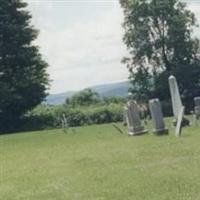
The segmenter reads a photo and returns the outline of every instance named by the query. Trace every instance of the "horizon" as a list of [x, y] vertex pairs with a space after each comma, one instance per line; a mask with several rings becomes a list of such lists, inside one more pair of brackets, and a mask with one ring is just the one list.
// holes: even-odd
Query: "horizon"
[[55, 95], [59, 95], [64, 94], [70, 92], [75, 92], [75, 93], [85, 89], [90, 89], [96, 87], [107, 85], [120, 84], [120, 83], [131, 82], [127, 79], [125, 80], [121, 80], [113, 82], [99, 84], [95, 85], [91, 85], [87, 87], [82, 88], [77, 90], [67, 90], [63, 92], [57, 93], [49, 93], [48, 96]]

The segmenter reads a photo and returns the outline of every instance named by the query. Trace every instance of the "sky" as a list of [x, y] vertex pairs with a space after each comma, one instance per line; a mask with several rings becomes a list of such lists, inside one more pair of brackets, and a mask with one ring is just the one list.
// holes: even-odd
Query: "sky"
[[[48, 72], [50, 74], [51, 84], [50, 93], [52, 94], [83, 89], [90, 86], [121, 81], [128, 79], [128, 71], [125, 65], [121, 63], [121, 59], [128, 54], [122, 40], [123, 34], [123, 30], [122, 26], [123, 20], [123, 13], [118, 0], [35, 0], [25, 0], [28, 4], [28, 8], [33, 16], [32, 23], [40, 32], [38, 38], [35, 42], [40, 48], [40, 51], [49, 65]], [[192, 11], [194, 11], [200, 23], [200, 1], [190, 0], [189, 7]], [[199, 29], [195, 32], [200, 35]]]

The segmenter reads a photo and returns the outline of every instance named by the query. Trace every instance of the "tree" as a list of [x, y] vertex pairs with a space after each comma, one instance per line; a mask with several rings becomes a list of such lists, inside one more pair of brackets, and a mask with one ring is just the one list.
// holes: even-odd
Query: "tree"
[[0, 79], [0, 125], [1, 129], [7, 129], [14, 125], [24, 113], [43, 101], [47, 94], [46, 91], [48, 87], [49, 78], [46, 69], [48, 65], [42, 58], [38, 46], [34, 45], [33, 42], [37, 37], [38, 33], [31, 24], [31, 19], [32, 17], [26, 9], [27, 3], [25, 3], [21, 0], [0, 0], [0, 70], [1, 74]]
[[85, 89], [73, 95], [70, 99], [66, 99], [66, 103], [69, 104], [71, 104], [75, 106], [76, 105], [87, 105], [97, 103], [99, 100], [99, 94], [95, 92], [88, 88], [89, 89]]
[[[119, 0], [123, 9], [125, 17], [123, 26], [125, 30], [124, 38], [123, 39], [130, 53], [130, 58], [124, 58], [123, 61], [127, 66], [130, 72], [130, 77], [133, 83], [140, 86], [137, 91], [138, 94], [144, 93], [144, 89], [148, 90], [146, 98], [155, 96], [161, 98], [161, 100], [165, 100], [169, 98], [169, 91], [167, 87], [167, 77], [172, 74], [176, 76], [180, 86], [180, 90], [184, 98], [187, 102], [200, 93], [200, 66], [199, 41], [197, 38], [193, 38], [193, 28], [197, 25], [195, 17], [193, 13], [187, 9], [186, 4], [177, 0]], [[145, 80], [146, 77], [150, 80], [149, 85]]]

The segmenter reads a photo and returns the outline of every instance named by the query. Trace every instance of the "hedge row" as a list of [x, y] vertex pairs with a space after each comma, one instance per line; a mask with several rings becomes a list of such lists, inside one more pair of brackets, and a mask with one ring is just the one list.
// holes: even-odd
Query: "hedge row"
[[62, 105], [64, 106], [40, 106], [35, 109], [31, 112], [30, 112], [23, 118], [22, 127], [23, 130], [33, 130], [44, 129], [59, 128], [61, 127], [61, 123], [63, 112], [66, 116], [68, 125], [71, 127], [76, 126], [80, 126], [94, 124], [98, 124], [122, 121], [123, 117], [123, 105], [119, 104], [116, 104], [112, 103], [114, 104], [104, 105], [95, 105], [84, 107], [69, 107]]
[[[114, 122], [118, 122], [122, 121], [123, 117], [123, 111], [124, 103], [110, 103], [108, 104], [99, 104], [87, 106], [83, 106], [71, 107], [66, 105], [54, 106], [50, 106], [42, 105], [38, 107], [32, 111], [26, 114], [22, 120], [20, 127], [20, 130], [39, 130], [44, 129], [61, 128], [61, 121], [63, 112], [66, 116], [69, 127], [88, 125], [95, 124], [100, 124]], [[171, 104], [166, 102], [161, 102], [164, 116], [172, 116], [172, 111]]]

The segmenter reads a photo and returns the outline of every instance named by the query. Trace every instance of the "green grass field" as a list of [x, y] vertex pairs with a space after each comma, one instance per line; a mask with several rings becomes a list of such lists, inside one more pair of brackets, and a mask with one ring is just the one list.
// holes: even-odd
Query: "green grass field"
[[[36, 132], [7, 135], [0, 136], [0, 199], [3, 200], [179, 200], [195, 200], [200, 199], [200, 128], [195, 128], [191, 127], [184, 129], [181, 138], [176, 138], [172, 129], [169, 136], [155, 136], [151, 133], [142, 136], [132, 137], [125, 134], [121, 134], [110, 124], [98, 125], [75, 128], [73, 134], [72, 130], [65, 134], [62, 130], [57, 130]], [[125, 130], [119, 123], [118, 126]]]

